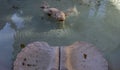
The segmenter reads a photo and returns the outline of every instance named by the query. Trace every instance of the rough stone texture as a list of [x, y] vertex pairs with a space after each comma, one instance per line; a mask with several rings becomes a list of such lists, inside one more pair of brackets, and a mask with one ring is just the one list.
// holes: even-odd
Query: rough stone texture
[[22, 50], [17, 56], [17, 58], [14, 63], [14, 70], [46, 70], [57, 69], [58, 66], [55, 64], [58, 64], [57, 61], [58, 60], [56, 56], [58, 56], [57, 52], [57, 50], [58, 52], [57, 47], [53, 47], [55, 48], [49, 46], [47, 43], [43, 42], [35, 42], [28, 45], [28, 46], [23, 49]]
[[108, 70], [108, 66], [107, 61], [103, 58], [102, 54], [97, 50], [99, 49], [95, 49], [97, 48], [91, 44], [90, 44], [83, 42], [77, 42], [69, 46], [64, 46], [59, 48], [57, 47], [50, 47], [47, 43], [43, 42], [36, 42], [29, 44], [26, 48], [22, 49], [22, 50], [18, 55], [16, 61], [14, 63], [14, 70]]
[[67, 62], [63, 63], [66, 65], [67, 70], [108, 70], [108, 66], [107, 61], [103, 58], [102, 54], [97, 50], [99, 49], [95, 49], [97, 48], [91, 44], [90, 44], [83, 42], [78, 42], [74, 43], [74, 44], [64, 48], [64, 52], [66, 56], [64, 59], [67, 59], [65, 61]]

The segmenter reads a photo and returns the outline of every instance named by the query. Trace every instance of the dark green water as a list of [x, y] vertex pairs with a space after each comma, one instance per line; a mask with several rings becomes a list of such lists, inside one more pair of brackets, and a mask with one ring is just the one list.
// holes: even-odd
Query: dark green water
[[120, 43], [120, 17], [120, 13], [119, 6], [117, 6], [117, 7], [108, 1], [104, 0], [101, 1], [100, 4], [95, 5], [93, 4], [88, 5], [84, 4], [81, 4], [80, 1], [76, 0], [48, 0], [49, 5], [53, 7], [59, 8], [59, 9], [64, 11], [69, 8], [73, 8], [72, 7], [76, 8], [79, 13], [75, 14], [73, 14], [67, 18], [65, 22], [64, 27], [60, 28], [61, 24], [58, 22], [44, 15], [43, 11], [40, 9], [40, 5], [42, 1], [43, 0], [0, 0], [0, 70], [11, 70], [14, 57], [21, 50], [20, 45], [23, 44], [27, 45], [29, 43], [36, 41], [45, 41], [52, 45], [56, 46], [56, 45], [60, 46], [65, 45], [69, 45], [77, 41], [83, 41], [88, 42], [93, 44], [100, 49], [102, 53], [103, 53], [109, 64], [110, 70], [120, 70]]

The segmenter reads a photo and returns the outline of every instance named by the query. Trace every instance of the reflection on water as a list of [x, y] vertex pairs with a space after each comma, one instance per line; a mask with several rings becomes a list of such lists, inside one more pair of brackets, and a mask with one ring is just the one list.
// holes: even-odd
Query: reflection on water
[[104, 1], [99, 1], [96, 5], [93, 0], [93, 2], [91, 2], [90, 7], [89, 14], [89, 18], [92, 17], [99, 18], [99, 19], [104, 17], [106, 12], [106, 8], [107, 0], [102, 0]]
[[1, 51], [0, 56], [0, 69], [3, 70], [7, 70], [11, 69], [12, 65], [12, 55], [13, 47], [12, 46], [14, 42], [14, 36], [13, 38], [15, 31], [10, 27], [10, 23], [6, 23], [6, 25], [4, 27], [0, 32], [0, 53]]
[[[102, 0], [98, 2], [95, 4], [94, 0], [93, 1], [89, 3], [88, 0], [86, 1], [82, 1], [85, 3], [81, 4], [82, 2], [81, 0], [81, 2], [77, 0], [68, 0], [70, 1], [64, 0], [50, 0], [46, 1], [50, 4], [50, 6], [58, 8], [61, 10], [65, 11], [70, 8], [74, 8], [75, 11], [76, 9], [76, 13], [75, 13], [70, 16], [68, 16], [66, 20], [64, 25], [65, 27], [64, 28], [60, 28], [61, 25], [62, 27], [62, 24], [49, 17], [45, 15], [44, 15], [43, 11], [39, 8], [42, 1], [43, 0], [34, 0], [36, 1], [30, 0], [25, 0], [27, 1], [21, 0], [6, 0], [9, 2], [5, 2], [2, 4], [7, 5], [4, 7], [8, 8], [7, 4], [10, 4], [11, 7], [9, 7], [10, 12], [8, 13], [6, 12], [7, 10], [0, 7], [0, 9], [4, 10], [5, 11], [4, 14], [1, 14], [0, 12], [0, 15], [2, 15], [4, 19], [1, 19], [2, 21], [2, 25], [0, 22], [0, 28], [3, 30], [0, 30], [0, 46], [0, 51], [3, 53], [0, 53], [0, 61], [1, 65], [0, 69], [8, 67], [8, 69], [3, 69], [6, 70], [11, 70], [9, 69], [11, 65], [9, 64], [6, 65], [7, 62], [11, 63], [12, 51], [12, 45], [14, 49], [13, 54], [15, 57], [21, 48], [20, 45], [23, 44], [27, 45], [29, 43], [36, 41], [45, 41], [49, 43], [51, 45], [57, 45], [61, 46], [64, 45], [68, 45], [76, 41], [85, 41], [93, 44], [97, 47], [103, 52], [107, 59], [111, 68], [111, 70], [120, 70], [120, 66], [119, 68], [120, 63], [119, 58], [120, 60], [120, 56], [118, 56], [120, 52], [120, 45], [119, 47], [120, 41], [119, 35], [120, 37], [120, 25], [119, 21], [120, 15], [118, 8], [115, 8], [117, 7], [111, 4], [113, 3], [106, 1], [108, 0]], [[15, 8], [16, 7], [20, 7], [16, 9], [11, 8], [13, 4]], [[4, 53], [5, 57], [1, 57]], [[1, 47], [2, 46], [7, 46], [7, 48], [3, 47]], [[11, 22], [9, 23], [3, 23], [3, 22]], [[76, 15], [77, 13], [77, 16], [73, 16]], [[5, 58], [7, 59], [2, 59]], [[9, 58], [8, 56], [9, 54]]]
[[24, 23], [24, 19], [18, 16], [19, 15], [15, 13], [15, 14], [12, 15], [11, 19], [13, 22], [17, 27], [19, 29], [25, 26], [23, 25]]

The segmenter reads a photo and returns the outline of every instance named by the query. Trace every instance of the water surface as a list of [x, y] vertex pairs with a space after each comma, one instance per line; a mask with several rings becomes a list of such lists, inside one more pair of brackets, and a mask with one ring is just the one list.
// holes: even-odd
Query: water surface
[[61, 10], [65, 11], [70, 8], [76, 8], [79, 14], [73, 14], [70, 16], [68, 16], [65, 22], [64, 27], [61, 27], [61, 24], [53, 19], [48, 17], [44, 15], [43, 11], [40, 9], [40, 5], [42, 1], [43, 0], [34, 0], [36, 1], [30, 0], [25, 0], [27, 1], [21, 0], [0, 0], [0, 27], [0, 69], [3, 70], [11, 70], [12, 66], [12, 63], [15, 58], [15, 57], [20, 50], [21, 49], [20, 45], [23, 44], [27, 45], [29, 43], [36, 41], [45, 41], [54, 46], [58, 45], [59, 46], [65, 45], [69, 45], [77, 41], [83, 41], [88, 42], [93, 44], [100, 49], [101, 52], [103, 53], [109, 64], [110, 70], [120, 70], [120, 66], [119, 68], [120, 62], [120, 36], [120, 19], [119, 21], [120, 16], [120, 12], [119, 5], [112, 1], [110, 2], [111, 1], [101, 0], [99, 3], [101, 4], [95, 4], [92, 2], [91, 4], [83, 3], [77, 0], [47, 0], [50, 6], [58, 8]]

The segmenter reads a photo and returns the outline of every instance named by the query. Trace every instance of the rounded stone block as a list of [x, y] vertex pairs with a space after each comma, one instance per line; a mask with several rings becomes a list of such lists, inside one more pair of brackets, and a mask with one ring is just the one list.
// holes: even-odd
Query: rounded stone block
[[65, 54], [63, 55], [67, 57], [64, 58], [64, 66], [65, 64], [67, 69], [68, 67], [68, 70], [108, 70], [108, 66], [107, 62], [104, 58], [103, 56], [96, 47], [91, 44], [84, 42], [77, 42], [69, 46], [63, 48], [64, 52], [61, 52]]
[[56, 56], [58, 56], [57, 51], [57, 47], [53, 47], [55, 48], [49, 46], [47, 43], [43, 42], [36, 42], [29, 44], [24, 48], [23, 48], [19, 54], [18, 54], [16, 59], [14, 63], [14, 70], [48, 70], [57, 69], [58, 66], [56, 65], [57, 63], [56, 59], [57, 60], [58, 60]]

